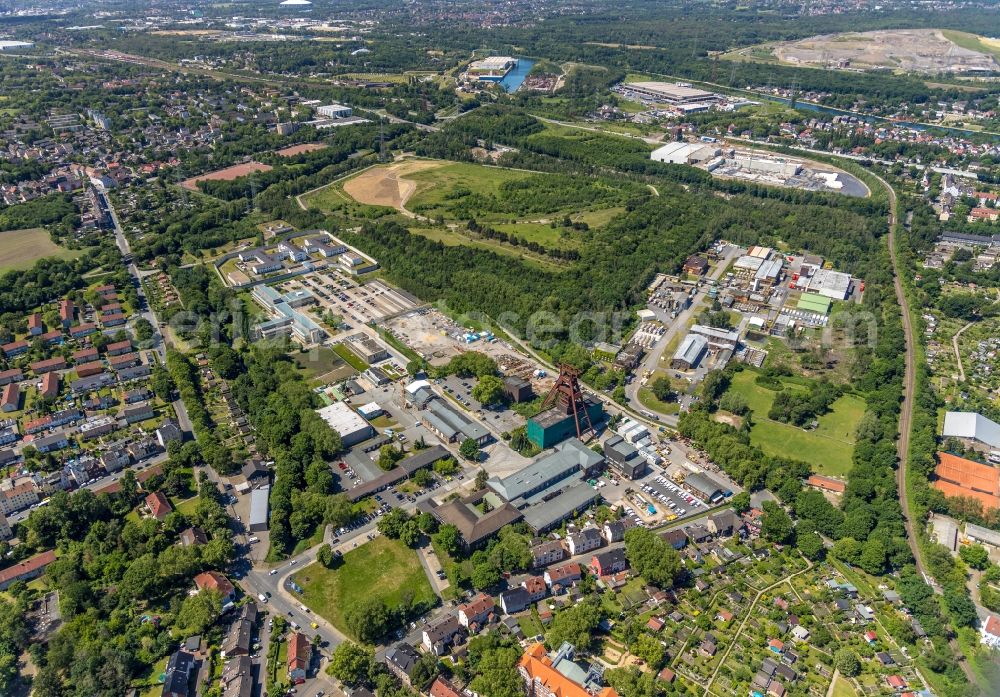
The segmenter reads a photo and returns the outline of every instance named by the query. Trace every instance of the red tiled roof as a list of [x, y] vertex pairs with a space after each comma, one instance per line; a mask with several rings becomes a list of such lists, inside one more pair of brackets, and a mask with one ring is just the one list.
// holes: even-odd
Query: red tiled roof
[[429, 692], [431, 697], [461, 697], [461, 693], [456, 690], [445, 678], [439, 676], [432, 685]]
[[[548, 692], [557, 697], [592, 697], [584, 687], [571, 680], [557, 671], [551, 666], [551, 660], [546, 654], [543, 644], [533, 644], [522, 656], [518, 665], [528, 676], [532, 681], [542, 684]], [[618, 697], [618, 693], [612, 687], [605, 687], [595, 697]]]
[[53, 562], [56, 558], [54, 551], [49, 550], [4, 569], [0, 570], [0, 584], [4, 584], [20, 578], [22, 575], [32, 573], [40, 568], [44, 568]]
[[166, 497], [162, 492], [157, 491], [147, 495], [145, 502], [150, 511], [151, 515], [156, 519], [161, 520], [167, 516], [174, 509]]
[[304, 670], [308, 668], [311, 645], [303, 633], [294, 632], [288, 642], [287, 651], [287, 661], [289, 674], [296, 669]]
[[214, 571], [209, 571], [198, 574], [194, 580], [195, 584], [199, 591], [208, 589], [217, 591], [225, 597], [230, 596], [234, 591], [234, 587], [230, 581], [224, 576]]

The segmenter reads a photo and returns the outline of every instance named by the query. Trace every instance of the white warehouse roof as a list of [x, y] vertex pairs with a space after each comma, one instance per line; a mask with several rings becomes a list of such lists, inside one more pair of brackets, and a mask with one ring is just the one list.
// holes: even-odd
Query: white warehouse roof
[[318, 415], [325, 420], [331, 428], [339, 434], [345, 446], [349, 446], [366, 439], [372, 435], [373, 431], [371, 425], [348, 405], [344, 402], [337, 402], [317, 410]]
[[950, 411], [945, 413], [944, 426], [942, 432], [942, 437], [952, 437], [974, 439], [995, 448], [1000, 448], [1000, 425], [976, 412], [958, 412]]

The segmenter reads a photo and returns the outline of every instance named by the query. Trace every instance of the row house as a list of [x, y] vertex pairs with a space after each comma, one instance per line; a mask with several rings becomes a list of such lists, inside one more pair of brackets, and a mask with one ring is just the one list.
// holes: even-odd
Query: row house
[[5, 344], [3, 344], [1, 348], [6, 358], [11, 358], [25, 353], [30, 349], [30, 344], [25, 340], [19, 340]]
[[29, 367], [37, 375], [42, 375], [48, 372], [65, 369], [67, 365], [66, 360], [63, 356], [58, 356], [51, 358], [31, 363]]
[[0, 371], [0, 386], [5, 386], [10, 383], [22, 381], [24, 377], [22, 369], [17, 368], [13, 368], [8, 370]]
[[80, 339], [89, 336], [97, 332], [98, 328], [96, 324], [92, 323], [81, 323], [70, 328], [69, 330], [71, 338]]

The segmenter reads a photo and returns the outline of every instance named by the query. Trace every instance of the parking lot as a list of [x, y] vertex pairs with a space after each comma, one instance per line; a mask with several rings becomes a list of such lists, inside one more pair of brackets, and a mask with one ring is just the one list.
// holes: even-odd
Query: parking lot
[[413, 309], [420, 303], [403, 291], [391, 288], [379, 279], [360, 286], [352, 279], [340, 276], [328, 269], [297, 277], [282, 285], [289, 290], [307, 290], [313, 293], [323, 308], [343, 317], [345, 321], [360, 324], [370, 324]]
[[472, 412], [477, 419], [483, 422], [491, 429], [498, 432], [508, 432], [525, 425], [526, 419], [510, 409], [484, 409], [481, 403], [474, 399], [472, 395], [472, 390], [478, 382], [476, 378], [460, 378], [456, 376], [448, 376], [435, 381], [446, 393], [452, 396]]

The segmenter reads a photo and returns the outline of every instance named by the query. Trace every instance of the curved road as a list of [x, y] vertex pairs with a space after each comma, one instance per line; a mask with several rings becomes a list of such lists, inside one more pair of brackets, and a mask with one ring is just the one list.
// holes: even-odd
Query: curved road
[[[899, 464], [896, 475], [898, 492], [909, 546], [913, 555], [916, 569], [936, 592], [941, 592], [926, 572], [917, 540], [914, 522], [910, 514], [907, 487], [907, 469], [914, 403], [916, 368], [915, 340], [908, 301], [903, 288], [895, 244], [895, 233], [898, 217], [897, 197], [893, 187], [879, 175], [871, 172], [887, 191], [890, 204], [889, 229], [888, 240], [895, 292], [901, 311], [906, 347], [903, 392], [903, 400], [901, 404], [897, 445]], [[977, 678], [966, 660], [960, 647], [954, 638], [949, 643], [961, 669], [971, 684], [978, 686]]]

